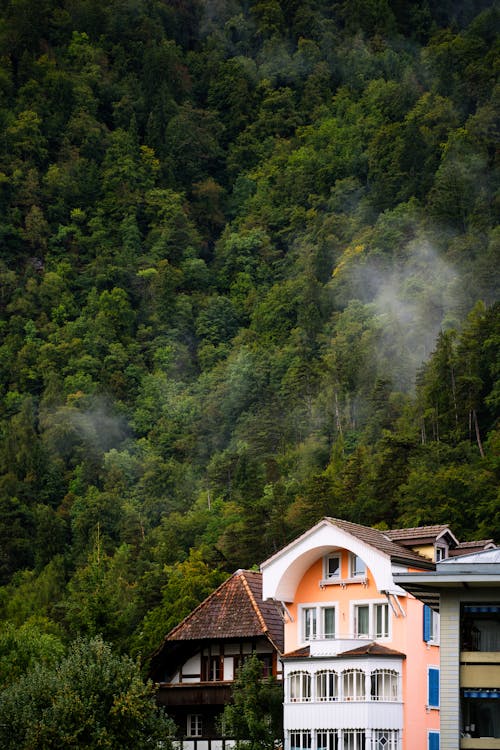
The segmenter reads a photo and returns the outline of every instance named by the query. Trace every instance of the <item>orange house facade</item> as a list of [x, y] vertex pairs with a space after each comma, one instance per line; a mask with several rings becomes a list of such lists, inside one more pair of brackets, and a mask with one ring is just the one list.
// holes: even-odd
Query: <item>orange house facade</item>
[[397, 532], [384, 532], [338, 519], [326, 518], [261, 565], [264, 597], [281, 603], [285, 614], [284, 653], [283, 657], [285, 750], [439, 750], [439, 633], [437, 616], [394, 582], [396, 573], [433, 570], [438, 535], [441, 547], [456, 546], [456, 540], [446, 527], [433, 527], [425, 550], [422, 541], [424, 530], [412, 530], [417, 551], [411, 547], [412, 539], [396, 542]]

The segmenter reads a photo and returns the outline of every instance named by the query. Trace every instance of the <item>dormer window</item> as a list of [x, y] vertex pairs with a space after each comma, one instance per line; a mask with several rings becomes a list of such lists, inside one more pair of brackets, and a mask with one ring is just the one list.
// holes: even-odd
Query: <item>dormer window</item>
[[363, 560], [359, 556], [352, 553], [350, 557], [350, 577], [362, 577], [366, 576], [366, 566]]
[[441, 545], [439, 546], [436, 545], [435, 550], [435, 562], [439, 562], [447, 558], [447, 547]]
[[340, 577], [341, 567], [341, 560], [340, 555], [328, 555], [324, 560], [324, 579], [338, 578]]

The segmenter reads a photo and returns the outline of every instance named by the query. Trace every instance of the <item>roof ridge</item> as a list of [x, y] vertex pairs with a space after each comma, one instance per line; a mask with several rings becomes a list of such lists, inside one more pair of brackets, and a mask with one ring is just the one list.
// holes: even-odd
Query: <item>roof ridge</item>
[[249, 571], [238, 570], [237, 573], [241, 579], [246, 592], [263, 630], [263, 632], [267, 632], [268, 630], [267, 626], [259, 607], [258, 606], [252, 591], [244, 574]]

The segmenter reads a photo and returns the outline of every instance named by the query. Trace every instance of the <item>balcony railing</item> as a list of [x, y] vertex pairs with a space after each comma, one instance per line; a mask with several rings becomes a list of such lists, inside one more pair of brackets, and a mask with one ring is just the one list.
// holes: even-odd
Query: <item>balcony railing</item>
[[325, 637], [327, 636], [318, 636], [308, 641], [311, 656], [334, 655], [353, 649], [361, 647], [363, 643], [387, 638], [387, 636], [372, 634], [361, 635], [351, 634], [335, 636]]

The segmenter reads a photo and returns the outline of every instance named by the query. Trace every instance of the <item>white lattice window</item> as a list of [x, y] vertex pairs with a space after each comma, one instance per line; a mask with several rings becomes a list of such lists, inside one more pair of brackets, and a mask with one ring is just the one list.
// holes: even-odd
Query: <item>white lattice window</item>
[[339, 750], [338, 731], [334, 729], [326, 730], [317, 731], [316, 736], [316, 750]]
[[360, 729], [352, 729], [348, 730], [344, 730], [342, 734], [342, 750], [366, 750], [366, 744], [365, 731]]
[[371, 676], [371, 696], [372, 700], [385, 701], [399, 701], [399, 674], [393, 670], [380, 669], [373, 672]]
[[289, 732], [289, 744], [290, 750], [309, 750], [311, 747], [311, 731], [307, 730], [294, 730]]
[[336, 672], [328, 670], [321, 671], [316, 674], [316, 700], [321, 701], [334, 701], [338, 699], [338, 676]]
[[361, 670], [354, 669], [352, 670], [348, 670], [342, 673], [342, 679], [343, 699], [346, 700], [361, 701], [366, 700], [365, 681], [365, 673]]
[[372, 750], [399, 750], [399, 730], [385, 730], [377, 729], [372, 731]]
[[288, 678], [289, 694], [289, 698], [290, 702], [307, 702], [311, 701], [311, 675], [306, 672], [295, 672], [290, 674]]
[[202, 737], [202, 716], [198, 714], [189, 714], [187, 717], [187, 737]]

